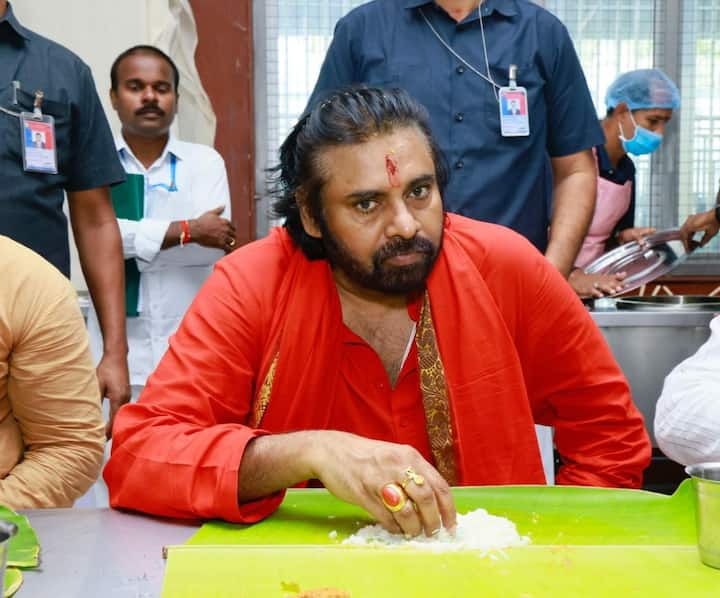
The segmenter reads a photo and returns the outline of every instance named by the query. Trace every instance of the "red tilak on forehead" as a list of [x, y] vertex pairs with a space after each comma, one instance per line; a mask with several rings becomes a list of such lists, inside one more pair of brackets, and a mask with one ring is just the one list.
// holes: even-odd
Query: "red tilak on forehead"
[[385, 156], [385, 164], [388, 177], [389, 184], [393, 187], [400, 187], [399, 174], [399, 168], [396, 160], [392, 156], [390, 153]]

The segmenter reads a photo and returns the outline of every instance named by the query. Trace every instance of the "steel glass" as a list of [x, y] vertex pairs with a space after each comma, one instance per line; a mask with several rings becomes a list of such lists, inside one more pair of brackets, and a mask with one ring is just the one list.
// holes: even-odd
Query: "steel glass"
[[686, 468], [686, 472], [692, 477], [696, 504], [696, 519], [699, 555], [702, 562], [708, 566], [720, 569], [720, 462], [710, 462], [691, 465]]

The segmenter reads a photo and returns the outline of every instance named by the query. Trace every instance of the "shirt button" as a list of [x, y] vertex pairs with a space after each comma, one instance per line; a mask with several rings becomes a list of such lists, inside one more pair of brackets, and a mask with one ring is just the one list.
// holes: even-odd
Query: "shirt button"
[[456, 69], [457, 74], [463, 74], [465, 71], [465, 67], [463, 66], [458, 66]]
[[464, 166], [464, 164], [462, 160], [455, 162], [455, 168], [458, 169], [462, 169]]
[[611, 175], [614, 174], [614, 170], [611, 169], [607, 172]]
[[457, 113], [454, 118], [458, 122], [462, 122], [464, 118], [464, 114], [462, 113]]

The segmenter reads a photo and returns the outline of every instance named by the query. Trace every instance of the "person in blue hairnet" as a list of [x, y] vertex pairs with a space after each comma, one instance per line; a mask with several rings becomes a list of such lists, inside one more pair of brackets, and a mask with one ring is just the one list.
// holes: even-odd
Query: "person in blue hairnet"
[[[679, 89], [661, 69], [640, 69], [621, 74], [610, 86], [606, 94], [607, 115], [601, 122], [606, 138], [605, 144], [594, 147], [598, 171], [597, 200], [593, 219], [575, 262], [575, 267], [568, 280], [579, 295], [585, 297], [602, 297], [622, 290], [625, 273], [613, 275], [585, 274], [584, 268], [614, 245], [637, 241], [654, 232], [653, 228], [635, 226], [634, 218], [635, 200], [635, 165], [628, 154], [639, 155], [650, 154], [660, 147], [666, 125], [680, 105]], [[692, 235], [701, 230], [704, 234], [698, 244], [705, 245], [720, 229], [715, 208], [706, 212], [690, 216], [682, 227], [683, 239], [688, 247], [693, 244]]]

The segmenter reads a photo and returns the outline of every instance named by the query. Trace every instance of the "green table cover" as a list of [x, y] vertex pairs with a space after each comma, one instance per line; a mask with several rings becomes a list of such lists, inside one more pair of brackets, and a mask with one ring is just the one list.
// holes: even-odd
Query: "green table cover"
[[515, 596], [524, 598], [550, 596], [716, 596], [720, 596], [720, 571], [704, 566], [697, 557], [692, 487], [685, 481], [672, 497], [641, 491], [593, 488], [517, 486], [464, 488], [453, 489], [459, 512], [482, 508], [515, 521], [520, 533], [531, 537], [532, 545], [484, 554], [478, 551], [435, 553], [414, 549], [369, 548], [340, 545], [342, 540], [372, 521], [361, 509], [335, 499], [324, 490], [290, 490], [276, 514], [251, 527], [211, 521], [183, 546], [171, 547], [163, 590], [163, 597], [206, 596], [281, 597], [316, 588], [331, 587], [343, 590], [354, 596]]

